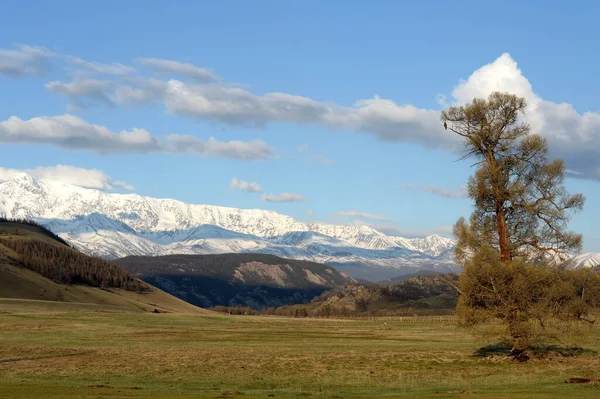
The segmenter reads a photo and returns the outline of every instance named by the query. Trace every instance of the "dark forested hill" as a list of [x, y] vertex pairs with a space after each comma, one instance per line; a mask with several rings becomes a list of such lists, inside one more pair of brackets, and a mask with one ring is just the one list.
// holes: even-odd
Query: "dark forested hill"
[[331, 288], [355, 282], [353, 279], [331, 267], [314, 262], [286, 259], [271, 255], [259, 254], [223, 254], [219, 255], [175, 255], [152, 257], [129, 256], [115, 261], [133, 275], [172, 294], [193, 304], [204, 307], [222, 306], [247, 306], [257, 309], [282, 305], [308, 302], [318, 295]]
[[0, 245], [4, 254], [20, 265], [37, 273], [57, 283], [68, 284], [83, 284], [96, 287], [108, 288], [109, 287], [140, 291], [145, 287], [140, 281], [131, 277], [123, 268], [101, 258], [88, 256], [72, 248], [63, 240], [42, 226], [31, 221], [19, 220], [0, 219]]
[[100, 305], [105, 305], [135, 311], [161, 311], [198, 313], [203, 311], [131, 276], [122, 267], [103, 259], [88, 256], [70, 247], [67, 243], [45, 228], [31, 221], [0, 219], [0, 298], [10, 298], [10, 300], [41, 300], [90, 303]]

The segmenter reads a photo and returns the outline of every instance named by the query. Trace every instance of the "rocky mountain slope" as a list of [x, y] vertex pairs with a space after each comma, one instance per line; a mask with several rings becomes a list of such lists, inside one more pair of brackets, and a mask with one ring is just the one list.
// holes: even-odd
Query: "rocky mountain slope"
[[153, 257], [137, 256], [126, 257], [115, 261], [130, 273], [188, 302], [202, 307], [225, 306], [247, 306], [258, 309], [306, 302], [325, 291], [332, 288], [356, 282], [355, 280], [331, 267], [312, 262], [286, 259], [264, 254], [221, 254], [219, 255], [173, 255]]

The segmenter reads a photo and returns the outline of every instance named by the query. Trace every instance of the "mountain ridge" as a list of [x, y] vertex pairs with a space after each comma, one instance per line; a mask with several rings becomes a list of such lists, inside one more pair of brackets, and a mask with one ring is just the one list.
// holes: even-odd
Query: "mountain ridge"
[[306, 260], [331, 265], [355, 277], [371, 280], [379, 280], [424, 270], [443, 272], [456, 272], [457, 268], [453, 258], [454, 240], [436, 234], [421, 238], [408, 238], [387, 235], [369, 226], [306, 223], [271, 210], [230, 208], [213, 205], [187, 204], [178, 200], [147, 197], [136, 194], [119, 194], [84, 188], [49, 180], [39, 181], [26, 174], [19, 174], [0, 185], [0, 216], [16, 218], [30, 218], [36, 220], [85, 253], [113, 259], [131, 255], [146, 256], [181, 254], [262, 253], [293, 259]]

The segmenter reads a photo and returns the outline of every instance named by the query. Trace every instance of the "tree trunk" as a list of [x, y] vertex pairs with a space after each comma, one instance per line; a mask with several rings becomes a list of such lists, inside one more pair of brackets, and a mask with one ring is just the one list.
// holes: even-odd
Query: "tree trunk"
[[517, 315], [518, 311], [513, 310], [507, 321], [508, 323], [508, 331], [512, 341], [512, 346], [510, 355], [514, 360], [521, 361], [527, 361], [529, 358], [528, 352], [529, 346], [529, 341], [527, 332], [527, 328], [524, 324], [525, 320]]
[[504, 210], [503, 206], [501, 204], [496, 206], [496, 215], [498, 231], [500, 252], [502, 261], [505, 263], [510, 262], [511, 258], [508, 239], [508, 231], [506, 225]]
[[501, 258], [501, 259], [505, 264], [511, 260], [511, 256], [509, 248], [508, 234], [508, 230], [506, 225], [504, 203], [504, 193], [503, 180], [500, 176], [502, 172], [499, 168], [493, 150], [489, 149], [486, 157], [490, 169], [492, 188], [495, 199], [495, 210], [497, 225]]

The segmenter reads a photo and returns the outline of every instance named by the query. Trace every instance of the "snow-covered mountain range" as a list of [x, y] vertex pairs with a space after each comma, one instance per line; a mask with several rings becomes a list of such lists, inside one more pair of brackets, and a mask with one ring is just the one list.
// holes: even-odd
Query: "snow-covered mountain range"
[[455, 242], [451, 239], [435, 235], [411, 239], [387, 235], [370, 227], [301, 222], [291, 217], [271, 211], [256, 209], [243, 209], [204, 205], [193, 205], [174, 200], [145, 197], [135, 194], [118, 194], [83, 188], [54, 181], [39, 181], [26, 174], [19, 174], [0, 185], [0, 216], [15, 218], [31, 218], [40, 222], [85, 253], [110, 258], [117, 258], [130, 255], [205, 254], [230, 253], [266, 253], [288, 258], [309, 260], [332, 265], [353, 276], [373, 280], [392, 277], [421, 270], [454, 271], [453, 250]]

